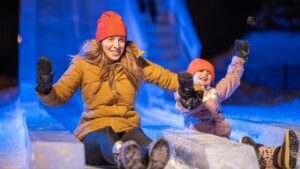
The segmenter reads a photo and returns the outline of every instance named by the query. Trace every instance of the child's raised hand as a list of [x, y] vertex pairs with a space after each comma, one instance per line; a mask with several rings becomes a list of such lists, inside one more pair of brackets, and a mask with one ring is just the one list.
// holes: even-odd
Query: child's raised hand
[[241, 40], [241, 41], [237, 39], [235, 42], [235, 47], [237, 54], [238, 57], [243, 58], [246, 62], [248, 59], [248, 54], [250, 53], [249, 48], [249, 42], [247, 41]]

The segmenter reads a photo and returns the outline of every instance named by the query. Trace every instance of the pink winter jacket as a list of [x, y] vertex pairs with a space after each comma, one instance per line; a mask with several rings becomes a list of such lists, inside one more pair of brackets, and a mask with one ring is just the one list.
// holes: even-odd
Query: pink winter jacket
[[188, 110], [183, 107], [179, 101], [179, 96], [177, 92], [175, 96], [176, 102], [176, 109], [182, 111], [184, 115], [184, 122], [186, 127], [189, 127], [191, 125], [197, 125], [197, 123], [201, 123], [203, 121], [211, 121], [212, 123], [217, 122], [221, 122], [225, 119], [223, 114], [222, 109], [221, 103], [226, 99], [232, 95], [232, 94], [237, 88], [240, 84], [240, 80], [242, 75], [244, 71], [244, 60], [236, 56], [235, 55], [232, 59], [231, 63], [228, 68], [226, 76], [218, 82], [216, 86], [204, 89], [201, 89], [201, 85], [195, 84], [194, 85], [195, 90], [204, 90], [204, 96], [201, 105], [197, 108], [192, 110]]

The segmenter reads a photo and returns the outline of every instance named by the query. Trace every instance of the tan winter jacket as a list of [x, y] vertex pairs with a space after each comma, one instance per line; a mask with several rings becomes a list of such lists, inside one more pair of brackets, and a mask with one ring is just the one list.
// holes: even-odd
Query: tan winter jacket
[[[220, 122], [224, 120], [224, 116], [222, 111], [222, 107], [221, 103], [226, 99], [232, 95], [232, 94], [237, 88], [240, 84], [240, 80], [242, 75], [244, 71], [244, 60], [236, 56], [234, 56], [231, 63], [228, 68], [226, 76], [218, 82], [216, 86], [210, 88], [204, 89], [204, 95], [202, 103], [198, 108], [192, 110], [188, 110], [182, 107], [179, 101], [176, 101], [176, 109], [180, 110], [184, 112], [184, 117], [185, 125], [188, 126], [193, 125], [197, 125], [197, 123], [201, 123], [203, 121]], [[195, 90], [200, 90], [200, 85], [194, 84]], [[179, 96], [180, 95], [176, 94], [176, 100], [179, 100]]]
[[[125, 131], [125, 132], [136, 126], [140, 126], [140, 117], [138, 112], [134, 108], [137, 91], [128, 79], [120, 66], [117, 75], [118, 80], [116, 84], [116, 88], [118, 95], [117, 99], [114, 97], [107, 81], [103, 82], [101, 87], [96, 94], [94, 94], [97, 89], [101, 72], [101, 67], [97, 64], [88, 63], [85, 58], [79, 57], [74, 57], [67, 71], [62, 76], [58, 82], [54, 85], [51, 91], [48, 95], [44, 95], [38, 94], [43, 103], [49, 106], [58, 106], [64, 104], [75, 92], [79, 86], [83, 100], [84, 108], [79, 125], [78, 125], [73, 134], [81, 140], [89, 133], [107, 126], [111, 126], [116, 133]], [[140, 65], [144, 73], [145, 81], [155, 84], [162, 88], [174, 91], [177, 91], [178, 85], [177, 74], [173, 73], [170, 71], [141, 57], [144, 54], [134, 43], [130, 42], [127, 47], [135, 48], [137, 52], [135, 56], [142, 60]]]

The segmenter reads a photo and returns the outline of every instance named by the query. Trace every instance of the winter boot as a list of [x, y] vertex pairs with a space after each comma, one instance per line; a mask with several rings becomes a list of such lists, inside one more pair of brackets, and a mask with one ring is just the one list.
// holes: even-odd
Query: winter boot
[[273, 155], [276, 147], [261, 146], [259, 149], [259, 151], [261, 155], [265, 161], [266, 165], [265, 164], [266, 168], [275, 168], [274, 164], [273, 166], [273, 162], [274, 156]]
[[299, 141], [296, 134], [293, 130], [290, 130], [286, 131], [283, 144], [275, 149], [274, 153], [273, 164], [276, 167], [286, 169], [290, 169], [295, 167], [297, 162], [298, 151], [299, 145]]
[[263, 146], [264, 145], [256, 143], [253, 139], [252, 139], [249, 137], [245, 136], [240, 139], [240, 143], [248, 144], [249, 145], [253, 147], [255, 151], [256, 155], [259, 165], [260, 169], [265, 169], [266, 167], [266, 162], [259, 150], [259, 148]]
[[148, 155], [149, 159], [147, 167], [147, 169], [163, 169], [167, 163], [170, 157], [170, 148], [169, 144], [167, 140], [163, 138], [161, 138], [153, 142], [149, 145]]
[[112, 149], [113, 154], [114, 158], [114, 161], [118, 168], [120, 169], [122, 168], [121, 163], [120, 157], [121, 155], [121, 148], [123, 144], [123, 141], [119, 140], [120, 141], [115, 142]]
[[135, 142], [131, 140], [124, 142], [123, 144], [122, 141], [119, 141], [115, 143], [113, 148], [113, 152], [115, 159], [115, 161], [119, 169], [144, 169], [146, 168], [143, 163], [142, 158], [142, 157], [139, 145]]

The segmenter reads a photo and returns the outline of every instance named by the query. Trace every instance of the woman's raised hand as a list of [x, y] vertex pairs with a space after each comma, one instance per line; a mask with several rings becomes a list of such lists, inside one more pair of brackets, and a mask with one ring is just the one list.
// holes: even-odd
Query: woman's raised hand
[[36, 90], [40, 93], [45, 94], [49, 94], [52, 88], [54, 74], [52, 70], [52, 65], [51, 61], [47, 58], [42, 56], [42, 57], [39, 58], [37, 64], [37, 81], [36, 79], [37, 85]]

